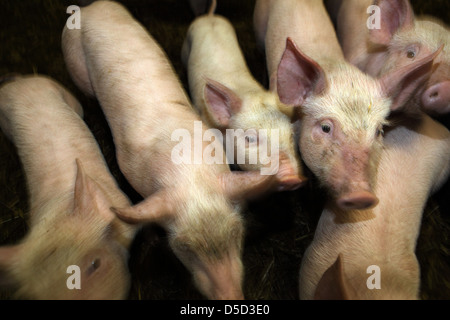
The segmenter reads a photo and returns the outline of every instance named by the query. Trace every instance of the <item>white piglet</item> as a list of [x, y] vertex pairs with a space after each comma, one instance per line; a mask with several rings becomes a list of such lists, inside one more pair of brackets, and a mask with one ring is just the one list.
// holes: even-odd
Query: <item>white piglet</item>
[[335, 20], [338, 38], [342, 46], [346, 59], [371, 76], [380, 77], [391, 71], [412, 63], [434, 52], [444, 45], [442, 52], [436, 57], [430, 79], [420, 89], [415, 91], [413, 100], [415, 104], [410, 107], [412, 112], [416, 112], [421, 109], [433, 115], [445, 114], [450, 112], [450, 29], [444, 23], [432, 17], [422, 16], [415, 16], [409, 0], [328, 0], [327, 4], [331, 17]]
[[[269, 191], [276, 185], [277, 176], [262, 176], [259, 171], [232, 173], [224, 160], [223, 146], [219, 143], [211, 150], [211, 132], [206, 125], [202, 125], [165, 53], [143, 26], [139, 24], [123, 6], [113, 1], [98, 1], [81, 9], [81, 30], [64, 29], [62, 39], [63, 52], [68, 69], [77, 85], [86, 93], [96, 96], [105, 114], [113, 135], [119, 167], [129, 182], [145, 199], [131, 209], [115, 208], [116, 213], [126, 221], [159, 223], [167, 231], [169, 244], [177, 256], [192, 273], [199, 292], [211, 299], [242, 299], [243, 268], [241, 259], [244, 228], [239, 206], [235, 202]], [[223, 162], [212, 162], [208, 159], [212, 153]]]
[[[304, 182], [301, 165], [294, 142], [293, 126], [291, 122], [293, 108], [284, 104], [280, 101], [276, 92], [265, 90], [261, 84], [256, 81], [249, 70], [239, 45], [235, 30], [230, 22], [224, 17], [213, 14], [216, 4], [214, 0], [209, 13], [199, 17], [190, 25], [182, 50], [182, 57], [188, 73], [188, 79], [191, 96], [194, 105], [201, 115], [202, 119], [212, 127], [220, 129], [223, 135], [233, 132], [232, 139], [224, 139], [224, 143], [227, 153], [233, 152], [230, 160], [244, 170], [259, 170], [272, 167], [279, 170], [280, 182], [285, 189], [298, 189]], [[280, 168], [276, 168], [278, 164], [278, 158], [281, 158]], [[269, 163], [270, 159], [275, 162], [276, 167]], [[272, 153], [278, 153], [279, 157], [273, 157]], [[246, 154], [240, 157], [239, 153]]]
[[424, 114], [420, 119], [402, 117], [394, 119], [396, 126], [386, 131], [385, 147], [382, 152], [377, 177], [378, 183], [375, 190], [381, 202], [374, 209], [363, 212], [355, 210], [343, 213], [338, 208], [331, 206], [326, 207], [321, 216], [312, 243], [305, 253], [301, 265], [299, 286], [301, 299], [393, 299], [397, 300], [416, 299], [420, 298], [420, 268], [415, 252], [424, 208], [430, 195], [439, 189], [447, 179], [450, 173], [450, 132], [443, 126]]
[[373, 79], [346, 61], [339, 44], [333, 26], [322, 1], [312, 0], [257, 0], [255, 8], [254, 23], [257, 40], [265, 47], [268, 70], [272, 89], [276, 88], [281, 101], [287, 104], [300, 106], [301, 114], [298, 123], [300, 153], [305, 163], [316, 176], [321, 184], [329, 190], [331, 198], [341, 209], [367, 209], [376, 205], [378, 200], [373, 191], [376, 183], [376, 172], [380, 153], [383, 147], [382, 129], [387, 123], [387, 117], [392, 112], [401, 112], [411, 97], [413, 91], [427, 80], [433, 60], [439, 52], [431, 54], [411, 64], [386, 75], [379, 80]]
[[[77, 100], [62, 86], [49, 78], [38, 76], [23, 76], [5, 82], [0, 88], [0, 127], [16, 146], [24, 169], [29, 196], [30, 218], [30, 230], [20, 243], [0, 247], [0, 284], [14, 287], [17, 298], [38, 299], [123, 299], [127, 297], [130, 281], [128, 266], [128, 250], [136, 230], [117, 218], [110, 208], [131, 206], [129, 200], [118, 187], [105, 162], [95, 139], [81, 118], [83, 111]], [[72, 274], [79, 279], [68, 279]]]

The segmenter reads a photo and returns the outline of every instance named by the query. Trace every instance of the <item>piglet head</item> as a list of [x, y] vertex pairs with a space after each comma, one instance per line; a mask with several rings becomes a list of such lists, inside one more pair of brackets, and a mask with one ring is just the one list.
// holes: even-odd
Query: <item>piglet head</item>
[[241, 259], [241, 249], [243, 238], [243, 223], [239, 215], [235, 212], [230, 204], [221, 194], [207, 191], [203, 192], [194, 187], [195, 192], [185, 191], [185, 195], [180, 196], [186, 200], [177, 199], [176, 192], [159, 191], [133, 207], [122, 209], [111, 209], [122, 219], [131, 223], [157, 223], [161, 225], [167, 230], [170, 246], [177, 257], [192, 274], [196, 286], [201, 293], [209, 299], [222, 299], [231, 300], [243, 298], [242, 287], [243, 269]]
[[243, 275], [243, 268], [241, 256], [244, 231], [243, 222], [238, 214], [231, 209], [226, 207], [222, 199], [207, 199], [211, 202], [208, 212], [193, 211], [186, 213], [186, 217], [181, 217], [171, 229], [170, 245], [174, 252], [192, 274], [196, 286], [203, 295], [214, 300], [235, 300], [244, 298], [242, 289]]
[[383, 127], [390, 112], [405, 110], [405, 106], [416, 89], [426, 80], [436, 53], [387, 75], [378, 81], [367, 76], [349, 64], [338, 64], [327, 75], [320, 65], [300, 51], [288, 37], [286, 48], [278, 68], [278, 93], [282, 101], [288, 104], [301, 106], [299, 146], [302, 157], [306, 164], [316, 176], [322, 185], [327, 188], [337, 204], [342, 209], [369, 209], [379, 202], [373, 191], [379, 158], [382, 149]]
[[112, 208], [119, 218], [130, 223], [157, 223], [164, 227], [168, 234], [169, 243], [174, 253], [191, 273], [199, 291], [209, 299], [242, 299], [243, 268], [241, 259], [244, 234], [243, 221], [238, 212], [239, 203], [245, 199], [253, 199], [278, 187], [277, 176], [262, 176], [258, 171], [244, 172], [228, 172], [214, 179], [209, 176], [205, 176], [189, 185], [175, 190], [161, 190], [145, 199], [141, 203], [129, 208]]
[[[301, 52], [288, 37], [286, 48], [281, 60], [278, 71], [278, 94], [283, 102], [301, 107], [299, 138], [300, 153], [306, 164], [316, 176], [322, 185], [326, 187], [335, 199], [338, 205], [344, 209], [367, 209], [377, 204], [378, 200], [372, 191], [373, 184], [375, 155], [381, 145], [381, 132], [388, 110], [381, 108], [375, 104], [372, 108], [370, 97], [365, 94], [366, 90], [377, 90], [376, 84], [353, 72], [343, 73], [347, 78], [336, 79], [327, 77], [321, 66]], [[386, 102], [380, 96], [380, 105], [385, 108]], [[367, 82], [367, 87], [361, 88], [361, 82]]]
[[282, 103], [275, 92], [261, 90], [251, 95], [246, 95], [242, 98], [229, 88], [212, 79], [206, 79], [204, 98], [208, 114], [214, 126], [226, 132], [226, 150], [228, 155], [232, 150], [234, 157], [234, 162], [243, 170], [247, 171], [258, 170], [262, 172], [272, 169], [280, 171], [280, 190], [296, 190], [306, 182], [300, 160], [295, 147], [291, 117], [293, 108]]
[[381, 19], [381, 29], [371, 29], [369, 39], [372, 45], [385, 47], [382, 58], [374, 60], [368, 67], [368, 73], [380, 76], [414, 63], [437, 51], [441, 46], [445, 46], [440, 54], [435, 58], [433, 68], [428, 82], [423, 85], [414, 92], [412, 101], [416, 108], [420, 108], [425, 112], [435, 115], [444, 114], [450, 112], [450, 54], [449, 50], [450, 40], [450, 33], [447, 27], [442, 22], [430, 17], [415, 20], [413, 10], [408, 0], [379, 0], [374, 3], [380, 7]]
[[[127, 264], [128, 255], [126, 248], [116, 241], [114, 223], [117, 219], [113, 213], [109, 210], [110, 202], [99, 185], [84, 173], [81, 162], [77, 160], [77, 173], [74, 192], [55, 199], [37, 209], [46, 212], [44, 220], [37, 222], [23, 241], [16, 245], [0, 248], [0, 283], [5, 283], [17, 289], [16, 293], [18, 298], [37, 299], [122, 299], [126, 298], [130, 284], [130, 280]], [[71, 197], [73, 201], [66, 200]]]

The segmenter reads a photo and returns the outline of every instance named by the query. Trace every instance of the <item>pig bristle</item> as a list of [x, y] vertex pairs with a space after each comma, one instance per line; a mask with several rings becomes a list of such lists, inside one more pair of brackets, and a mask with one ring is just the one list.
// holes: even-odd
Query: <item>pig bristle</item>
[[328, 75], [329, 88], [326, 93], [307, 100], [305, 104], [303, 112], [310, 114], [316, 119], [332, 118], [337, 119], [345, 133], [351, 136], [357, 131], [363, 130], [367, 132], [369, 141], [374, 137], [374, 133], [378, 127], [388, 124], [386, 119], [390, 112], [390, 100], [383, 96], [381, 89], [378, 82], [352, 67], [347, 65], [341, 64], [336, 70]]
[[[394, 36], [392, 41], [389, 47], [389, 51], [394, 52], [409, 45], [416, 43], [420, 43], [423, 46], [428, 47], [432, 52], [437, 50], [444, 44], [448, 44], [450, 40], [450, 30], [436, 20], [431, 18], [425, 18], [423, 19], [416, 19], [414, 28], [400, 32], [397, 32]], [[410, 40], [414, 38], [414, 41]], [[445, 53], [445, 46], [444, 51]]]
[[234, 208], [217, 190], [208, 189], [197, 184], [195, 188], [185, 188], [187, 189], [196, 190], [187, 196], [188, 201], [183, 202], [182, 207], [178, 207], [178, 222], [172, 227], [170, 232], [175, 239], [181, 238], [183, 243], [189, 247], [201, 257], [209, 259], [218, 259], [225, 254], [230, 247], [230, 243], [234, 243], [236, 247], [240, 248], [243, 234], [243, 221], [238, 212], [239, 207], [235, 207], [235, 211], [223, 211], [223, 208]]

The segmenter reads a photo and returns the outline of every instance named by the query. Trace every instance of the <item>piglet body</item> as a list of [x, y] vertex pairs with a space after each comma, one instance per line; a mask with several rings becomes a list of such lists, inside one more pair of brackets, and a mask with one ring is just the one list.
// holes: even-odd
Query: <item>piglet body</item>
[[[37, 76], [17, 77], [0, 87], [0, 128], [16, 145], [25, 172], [30, 200], [30, 229], [27, 235], [19, 244], [0, 247], [0, 281], [16, 288], [18, 297], [32, 299], [126, 299], [130, 283], [127, 265], [127, 250], [136, 231], [115, 216], [109, 207], [116, 206], [126, 207], [130, 205], [128, 198], [121, 192], [107, 167], [96, 141], [82, 119], [82, 109], [76, 99], [63, 87], [49, 78]], [[68, 267], [74, 265], [80, 268], [81, 289], [69, 289], [66, 283], [71, 273], [67, 273]]]
[[322, 1], [310, 0], [286, 0], [282, 1], [258, 0], [255, 7], [254, 24], [257, 38], [265, 47], [268, 71], [272, 88], [276, 88], [282, 102], [292, 105], [300, 106], [300, 119], [298, 125], [300, 153], [305, 163], [330, 192], [331, 198], [342, 209], [365, 209], [375, 206], [378, 200], [373, 191], [378, 158], [382, 147], [382, 129], [390, 112], [400, 110], [410, 98], [412, 91], [421, 83], [425, 81], [431, 67], [431, 62], [435, 54], [415, 63], [415, 65], [387, 75], [378, 81], [366, 75], [345, 60], [333, 27]]
[[[82, 23], [81, 30], [63, 30], [63, 51], [68, 68], [75, 82], [88, 94], [95, 94], [105, 114], [111, 129], [116, 149], [119, 166], [130, 184], [146, 199], [131, 209], [115, 208], [116, 212], [121, 218], [136, 223], [157, 222], [167, 230], [170, 247], [192, 274], [200, 292], [210, 299], [238, 299], [243, 297], [242, 288], [243, 269], [241, 259], [242, 242], [244, 229], [238, 206], [234, 206], [231, 200], [238, 201], [270, 189], [274, 180], [272, 176], [261, 176], [259, 172], [233, 174], [225, 162], [208, 164], [203, 160], [204, 150], [210, 145], [206, 140], [194, 143], [195, 136], [205, 137], [207, 126], [201, 123], [164, 52], [151, 36], [130, 14], [122, 5], [111, 1], [98, 1], [81, 10]], [[179, 155], [179, 150], [191, 154], [187, 162], [175, 163], [174, 154]], [[223, 152], [220, 145], [215, 149], [216, 153]], [[173, 136], [177, 131], [183, 138]]]
[[[397, 0], [393, 1], [381, 0], [377, 1], [371, 0], [328, 0], [327, 3], [331, 17], [335, 20], [338, 37], [343, 49], [346, 59], [368, 74], [377, 77], [382, 76], [386, 73], [409, 64], [435, 51], [442, 46], [444, 47], [441, 53], [434, 61], [433, 71], [428, 82], [415, 92], [414, 99], [415, 109], [420, 109], [432, 115], [440, 115], [450, 112], [450, 29], [440, 21], [434, 18], [425, 16], [415, 17], [412, 7], [408, 0]], [[372, 22], [375, 18], [379, 19], [381, 29], [376, 29]], [[379, 8], [379, 17], [372, 16], [377, 12], [370, 9], [373, 4]]]
[[[350, 211], [344, 214], [334, 207], [329, 206], [323, 211], [311, 245], [305, 252], [300, 271], [300, 299], [319, 299], [418, 299], [420, 292], [420, 270], [415, 251], [416, 244], [420, 229], [423, 211], [429, 196], [438, 189], [447, 180], [450, 169], [450, 131], [426, 115], [420, 119], [398, 119], [398, 125], [387, 133], [385, 139], [385, 148], [382, 153], [378, 171], [376, 192], [380, 201], [377, 207], [366, 212]], [[367, 283], [374, 270], [372, 266], [379, 267], [381, 288], [369, 288]], [[340, 264], [341, 272], [336, 272], [332, 266]], [[423, 155], [424, 149], [428, 155]]]
[[[239, 163], [238, 154], [241, 150], [232, 150], [234, 155], [234, 163], [244, 170], [260, 170], [264, 167], [269, 167], [274, 164], [266, 164], [261, 148], [266, 147], [267, 151], [276, 150], [283, 159], [280, 169], [280, 183], [291, 189], [296, 189], [306, 180], [302, 175], [302, 171], [295, 147], [292, 124], [290, 118], [293, 112], [293, 108], [281, 103], [276, 92], [266, 90], [255, 80], [247, 66], [234, 29], [230, 22], [223, 17], [216, 15], [212, 12], [197, 18], [190, 26], [183, 46], [182, 57], [187, 68], [190, 91], [194, 106], [198, 109], [204, 121], [212, 127], [220, 129], [225, 136], [227, 129], [244, 130], [243, 134], [247, 134], [247, 140], [244, 149], [246, 156], [245, 163]], [[250, 153], [258, 154], [258, 160], [250, 163]], [[226, 145], [227, 140], [223, 140], [227, 148], [233, 148], [233, 145]], [[272, 157], [273, 161], [278, 165], [278, 158]], [[237, 135], [238, 140], [242, 137]]]

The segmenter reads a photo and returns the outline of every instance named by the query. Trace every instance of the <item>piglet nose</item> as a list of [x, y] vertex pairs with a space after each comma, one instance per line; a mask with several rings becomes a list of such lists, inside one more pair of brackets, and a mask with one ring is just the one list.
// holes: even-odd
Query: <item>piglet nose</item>
[[450, 81], [443, 81], [432, 86], [425, 91], [422, 97], [422, 103], [425, 110], [430, 111], [434, 113], [443, 114], [450, 112]]
[[279, 191], [293, 191], [298, 189], [302, 187], [306, 184], [307, 178], [306, 178], [302, 176], [295, 175], [291, 175], [293, 176], [285, 176], [280, 179], [279, 184]]
[[344, 195], [337, 200], [337, 203], [340, 208], [346, 210], [366, 210], [374, 207], [378, 204], [379, 200], [373, 193], [366, 191], [357, 191], [359, 192], [354, 192]]
[[296, 190], [305, 185], [307, 178], [302, 175], [297, 171], [299, 171], [294, 165], [295, 162], [291, 161], [288, 156], [284, 152], [280, 152], [280, 166], [277, 174], [279, 183], [279, 191], [291, 191]]

